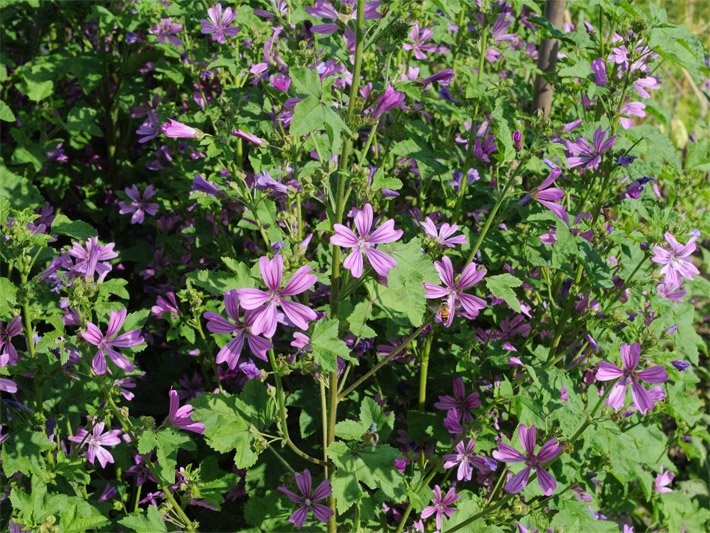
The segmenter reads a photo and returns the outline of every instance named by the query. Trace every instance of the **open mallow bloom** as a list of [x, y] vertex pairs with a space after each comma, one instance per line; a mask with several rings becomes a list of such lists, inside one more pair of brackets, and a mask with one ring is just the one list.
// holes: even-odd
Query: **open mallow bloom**
[[318, 520], [322, 522], [327, 522], [333, 512], [328, 506], [317, 502], [329, 497], [332, 491], [330, 483], [327, 479], [323, 481], [314, 489], [312, 489], [312, 477], [310, 471], [307, 469], [300, 473], [295, 473], [295, 479], [296, 485], [301, 494], [297, 494], [291, 491], [284, 486], [279, 486], [278, 490], [284, 494], [292, 501], [300, 506], [289, 518], [289, 522], [294, 525], [299, 529], [302, 528], [308, 516], [310, 510]]
[[90, 344], [99, 347], [92, 361], [92, 367], [97, 376], [105, 373], [107, 369], [106, 356], [117, 366], [122, 370], [129, 372], [134, 370], [133, 364], [124, 356], [114, 349], [118, 347], [123, 348], [137, 346], [144, 342], [140, 329], [135, 329], [118, 336], [118, 332], [122, 327], [126, 319], [127, 311], [123, 309], [119, 311], [111, 311], [108, 328], [105, 334], [95, 325], [91, 322], [87, 323], [86, 331], [80, 336]]
[[426, 299], [442, 299], [442, 304], [436, 314], [436, 321], [444, 324], [445, 327], [450, 327], [457, 310], [457, 304], [460, 303], [463, 310], [462, 314], [468, 318], [473, 319], [487, 306], [485, 300], [463, 292], [481, 281], [486, 274], [486, 269], [477, 267], [476, 263], [471, 263], [465, 267], [460, 276], [456, 280], [452, 263], [448, 257], [444, 256], [441, 261], [436, 261], [434, 265], [444, 286], [443, 287], [424, 282]]

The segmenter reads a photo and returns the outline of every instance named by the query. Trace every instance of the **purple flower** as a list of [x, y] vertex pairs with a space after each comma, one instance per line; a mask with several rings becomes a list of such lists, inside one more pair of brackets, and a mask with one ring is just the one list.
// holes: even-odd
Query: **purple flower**
[[205, 312], [203, 316], [208, 321], [207, 328], [211, 333], [229, 334], [234, 336], [218, 353], [216, 359], [217, 364], [226, 362], [231, 371], [237, 367], [244, 344], [245, 337], [253, 354], [265, 361], [268, 360], [267, 351], [273, 347], [272, 343], [251, 331], [255, 320], [258, 315], [258, 311], [246, 311], [243, 322], [239, 317], [239, 297], [236, 290], [231, 290], [225, 293], [224, 304], [226, 312], [233, 322], [214, 312]]
[[101, 446], [114, 446], [120, 444], [120, 430], [111, 430], [104, 433], [104, 428], [105, 424], [102, 422], [94, 425], [90, 435], [84, 428], [80, 428], [75, 435], [68, 437], [69, 441], [80, 444], [81, 446], [88, 445], [86, 456], [92, 466], [97, 457], [102, 468], [105, 468], [108, 463], [115, 463], [111, 454]]
[[[459, 301], [463, 308], [463, 316], [474, 319], [487, 304], [484, 299], [462, 292], [482, 281], [487, 271], [483, 268], [478, 268], [476, 264], [472, 263], [466, 266], [460, 276], [455, 280], [453, 267], [450, 259], [444, 255], [441, 261], [436, 261], [434, 264], [444, 287], [425, 282], [425, 299], [447, 299], [443, 303], [448, 310], [448, 316], [443, 320], [445, 327], [450, 327], [456, 312], [456, 305]], [[436, 315], [436, 322], [442, 322], [442, 308], [440, 307]]]
[[220, 189], [210, 182], [204, 179], [200, 174], [196, 174], [193, 183], [192, 190], [215, 196], [219, 195]]
[[8, 364], [15, 365], [19, 359], [18, 353], [12, 342], [12, 338], [23, 332], [23, 328], [20, 315], [16, 316], [6, 324], [0, 321], [0, 367], [6, 367]]
[[222, 44], [226, 42], [225, 36], [231, 38], [235, 37], [239, 31], [239, 28], [230, 26], [235, 18], [237, 13], [229, 7], [223, 10], [221, 4], [219, 3], [213, 7], [207, 9], [209, 20], [201, 19], [201, 33], [206, 34], [212, 34], [212, 40]]
[[636, 372], [641, 352], [639, 343], [628, 344], [622, 343], [620, 349], [620, 354], [624, 369], [623, 370], [608, 362], [600, 362], [595, 378], [599, 381], [609, 381], [619, 379], [613, 388], [606, 402], [607, 405], [617, 410], [623, 407], [628, 383], [631, 383], [633, 402], [638, 411], [644, 414], [653, 408], [653, 401], [644, 387], [640, 385], [639, 381], [655, 384], [662, 383], [668, 380], [667, 372], [663, 366], [654, 366], [640, 372]]
[[605, 62], [603, 58], [599, 58], [591, 62], [591, 68], [594, 74], [595, 84], [602, 87], [607, 87], [607, 77], [606, 66]]
[[682, 372], [687, 370], [692, 366], [690, 362], [683, 360], [674, 360], [670, 362], [676, 369]]
[[158, 204], [154, 203], [149, 203], [148, 200], [157, 194], [151, 184], [147, 186], [142, 196], [135, 184], [130, 187], [124, 189], [125, 194], [133, 201], [129, 203], [119, 200], [120, 214], [133, 213], [131, 220], [131, 224], [139, 224], [143, 223], [145, 214], [148, 214], [154, 217], [158, 210]]
[[183, 31], [183, 27], [181, 24], [172, 22], [171, 18], [162, 18], [158, 24], [150, 29], [149, 33], [157, 36], [157, 41], [164, 44], [167, 40], [172, 44], [178, 46], [182, 45], [184, 42], [173, 34], [179, 33]]
[[[309, 6], [305, 8], [306, 12], [310, 15], [317, 18], [335, 21], [339, 19], [339, 14], [332, 4], [323, 0], [316, 0], [313, 6]], [[328, 35], [333, 33], [338, 30], [338, 25], [334, 22], [328, 23], [314, 25], [311, 29], [312, 32]]]
[[309, 470], [307, 469], [300, 473], [295, 473], [295, 481], [301, 495], [297, 495], [282, 485], [277, 489], [284, 494], [292, 501], [301, 506], [289, 517], [289, 522], [294, 525], [299, 529], [303, 526], [308, 516], [309, 509], [314, 515], [320, 522], [327, 522], [334, 512], [327, 505], [316, 503], [329, 497], [332, 491], [330, 483], [327, 479], [323, 481], [312, 491], [312, 478]]
[[443, 247], [453, 248], [461, 244], [469, 242], [464, 234], [454, 235], [458, 230], [459, 227], [455, 224], [451, 225], [447, 223], [443, 223], [440, 228], [437, 228], [434, 222], [430, 217], [426, 217], [426, 220], [419, 222], [427, 236], [434, 240], [440, 247], [445, 248]]
[[361, 278], [363, 271], [363, 252], [367, 257], [368, 261], [377, 273], [383, 277], [387, 277], [389, 270], [395, 267], [397, 263], [394, 258], [375, 248], [376, 245], [397, 241], [403, 234], [402, 230], [394, 230], [394, 220], [388, 219], [376, 229], [372, 230], [374, 216], [372, 207], [368, 202], [355, 216], [354, 221], [359, 237], [353, 231], [341, 224], [334, 224], [335, 235], [331, 236], [330, 243], [340, 247], [354, 249], [344, 261], [343, 266], [350, 271], [355, 278]]
[[648, 90], [658, 90], [660, 87], [660, 85], [657, 78], [653, 77], [643, 77], [645, 78], [640, 78], [633, 82], [633, 87], [639, 95], [643, 98], [650, 98], [651, 96]]
[[150, 110], [145, 121], [143, 123], [135, 132], [141, 137], [138, 142], [142, 144], [151, 140], [160, 134], [161, 130], [157, 114], [154, 110]]
[[437, 82], [444, 86], [448, 86], [448, 85], [455, 75], [454, 70], [447, 68], [432, 75], [422, 80], [421, 84], [425, 87], [432, 83]]
[[193, 408], [191, 405], [187, 404], [181, 407], [179, 405], [179, 397], [178, 392], [171, 388], [169, 392], [169, 413], [167, 417], [167, 420], [169, 424], [177, 428], [194, 432], [200, 434], [204, 434], [205, 427], [203, 423], [195, 422], [191, 419]]
[[456, 508], [452, 505], [461, 498], [456, 492], [454, 487], [450, 488], [446, 495], [442, 496], [441, 488], [437, 485], [433, 488], [434, 496], [432, 500], [432, 505], [424, 508], [421, 513], [421, 518], [426, 519], [435, 514], [437, 518], [435, 518], [437, 530], [441, 530], [443, 517], [449, 518], [456, 512]]
[[169, 119], [169, 122], [164, 123], [162, 126], [163, 133], [169, 138], [196, 138], [198, 130], [173, 119]]
[[522, 130], [517, 130], [512, 134], [512, 138], [514, 146], [514, 147], [517, 151], [521, 151], [523, 148], [523, 135], [521, 131]]
[[116, 347], [125, 348], [139, 345], [145, 341], [141, 336], [141, 330], [137, 329], [118, 335], [117, 334], [125, 322], [127, 312], [125, 308], [119, 311], [111, 311], [108, 328], [105, 335], [91, 322], [87, 323], [86, 331], [80, 336], [91, 344], [97, 346], [98, 350], [92, 361], [92, 368], [97, 375], [102, 375], [106, 372], [107, 366], [105, 357], [108, 356], [114, 364], [124, 371], [129, 372], [134, 370], [133, 364], [124, 356], [114, 349]]
[[176, 315], [179, 315], [179, 310], [175, 295], [173, 291], [169, 291], [165, 294], [166, 298], [158, 296], [156, 303], [151, 309], [152, 313], [159, 318], [168, 313]]
[[[0, 378], [0, 392], [6, 392], [12, 394], [17, 393], [17, 384], [13, 381], [9, 379], [5, 378]], [[0, 443], [1, 441], [3, 439], [0, 439]]]
[[269, 143], [266, 140], [257, 136], [243, 131], [244, 130], [238, 129], [240, 130], [232, 130], [231, 133], [232, 135], [258, 146], [263, 146]]
[[257, 310], [257, 315], [250, 326], [253, 335], [264, 335], [270, 339], [274, 334], [277, 326], [277, 307], [280, 306], [288, 319], [299, 328], [304, 330], [308, 329], [308, 322], [317, 319], [317, 314], [304, 304], [285, 299], [286, 296], [293, 296], [304, 292], [311, 288], [317, 281], [317, 277], [311, 273], [311, 267], [307, 265], [303, 266], [297, 270], [283, 288], [281, 288], [283, 277], [283, 259], [281, 255], [276, 255], [271, 261], [265, 256], [260, 257], [259, 266], [263, 279], [267, 286], [268, 292], [259, 289], [245, 288], [236, 291], [240, 306], [247, 310]]
[[560, 176], [562, 172], [560, 168], [553, 168], [545, 180], [532, 190], [530, 193], [520, 200], [519, 205], [523, 205], [531, 198], [548, 208], [559, 218], [567, 224], [569, 224], [568, 216], [565, 207], [560, 202], [564, 197], [564, 190], [552, 186], [556, 179]]
[[377, 119], [383, 114], [396, 107], [401, 107], [405, 98], [405, 94], [398, 92], [390, 85], [388, 85], [384, 94], [377, 99], [376, 104], [377, 104], [370, 118]]
[[107, 261], [117, 257], [117, 253], [113, 251], [115, 243], [110, 243], [104, 246], [98, 244], [98, 237], [91, 237], [86, 242], [86, 249], [77, 243], [72, 243], [72, 249], [67, 253], [76, 259], [76, 264], [71, 268], [76, 272], [82, 274], [86, 277], [93, 277], [94, 273], [99, 273], [99, 281], [103, 281], [107, 274], [111, 271], [112, 267]]
[[524, 462], [526, 467], [508, 480], [505, 487], [506, 492], [514, 494], [519, 493], [527, 484], [531, 470], [536, 470], [540, 487], [546, 496], [551, 496], [556, 488], [556, 481], [541, 465], [546, 462], [551, 461], [561, 454], [563, 450], [556, 439], [552, 439], [543, 444], [537, 454], [535, 454], [536, 442], [536, 429], [535, 425], [528, 427], [520, 423], [518, 427], [519, 439], [524, 449], [525, 455], [511, 446], [502, 442], [499, 445], [499, 449], [493, 452], [493, 457], [500, 461], [508, 463]]
[[666, 232], [665, 235], [666, 240], [670, 246], [670, 250], [665, 247], [657, 246], [653, 248], [654, 256], [651, 261], [662, 266], [660, 272], [665, 275], [664, 283], [667, 285], [675, 288], [680, 286], [684, 278], [690, 280], [700, 272], [689, 258], [693, 254], [696, 249], [696, 236], [691, 237], [685, 245], [680, 244], [670, 232]]
[[453, 397], [448, 395], [440, 396], [434, 407], [440, 410], [445, 410], [449, 411], [455, 409], [458, 415], [466, 421], [474, 420], [471, 411], [481, 406], [479, 393], [476, 392], [466, 395], [464, 381], [460, 376], [453, 379]]
[[458, 465], [457, 474], [457, 479], [460, 481], [464, 480], [469, 481], [472, 479], [473, 467], [484, 473], [489, 473], [495, 471], [497, 465], [496, 461], [488, 458], [474, 455], [475, 439], [471, 439], [466, 442], [462, 440], [456, 445], [455, 450], [456, 453], [443, 455], [443, 459], [445, 460], [444, 469], [452, 468]]
[[629, 129], [634, 126], [631, 117], [637, 117], [642, 118], [646, 116], [645, 107], [646, 109], [646, 104], [639, 102], [627, 102], [622, 107], [620, 111], [620, 117], [619, 121], [624, 129]]
[[613, 147], [616, 139], [616, 135], [606, 138], [607, 132], [598, 127], [593, 136], [593, 147], [587, 140], [582, 137], [578, 137], [576, 141], [563, 141], [568, 151], [567, 159], [570, 168], [574, 168], [580, 166], [584, 166], [583, 170], [593, 170], [599, 167], [602, 154]]
[[664, 471], [664, 468], [661, 464], [660, 471], [655, 480], [654, 487], [657, 492], [663, 494], [672, 492], [672, 489], [668, 487], [672, 482], [674, 478], [674, 473], [669, 471]]
[[426, 44], [431, 38], [433, 34], [432, 30], [429, 28], [424, 28], [420, 30], [418, 23], [415, 23], [409, 33], [409, 38], [414, 44], [404, 43], [402, 46], [404, 50], [413, 52], [416, 59], [422, 60], [426, 58], [426, 54], [435, 51], [437, 47], [435, 44]]

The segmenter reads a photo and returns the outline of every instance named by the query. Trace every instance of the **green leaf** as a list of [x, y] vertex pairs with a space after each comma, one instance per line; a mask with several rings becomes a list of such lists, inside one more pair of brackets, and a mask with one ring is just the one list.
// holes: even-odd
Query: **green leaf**
[[362, 400], [360, 411], [360, 423], [366, 430], [376, 432], [379, 436], [379, 440], [386, 442], [394, 428], [394, 412], [390, 412], [390, 415], [385, 415], [382, 409], [372, 398], [367, 397]]
[[365, 284], [371, 299], [382, 310], [388, 319], [407, 319], [414, 327], [422, 324], [426, 305], [425, 293], [423, 281], [435, 282], [438, 278], [432, 262], [427, 255], [423, 253], [420, 240], [416, 238], [407, 243], [397, 243], [384, 247], [383, 251], [391, 255], [397, 262], [397, 266], [388, 273], [387, 287], [373, 280], [368, 280]]
[[15, 174], [2, 164], [0, 164], [0, 198], [6, 198], [12, 207], [18, 209], [35, 206], [42, 203], [44, 200], [41, 194], [34, 184], [26, 177]]
[[60, 214], [56, 216], [52, 224], [52, 232], [57, 234], [64, 235], [80, 240], [84, 240], [98, 235], [98, 233], [92, 226], [81, 220], [73, 221], [65, 215], [60, 213]]
[[573, 65], [560, 68], [558, 76], [563, 78], [566, 77], [573, 77], [585, 79], [588, 76], [592, 74], [592, 72], [589, 61], [581, 59]]
[[359, 339], [366, 339], [375, 338], [377, 334], [373, 329], [366, 324], [367, 321], [372, 315], [373, 302], [369, 300], [365, 300], [358, 302], [346, 318], [351, 333]]
[[160, 512], [158, 508], [151, 505], [149, 505], [146, 512], [140, 511], [134, 512], [118, 521], [122, 525], [130, 529], [139, 533], [148, 532], [167, 532], [168, 530]]
[[191, 439], [187, 433], [178, 430], [174, 428], [163, 428], [157, 432], [147, 431], [142, 434], [139, 440], [139, 452], [143, 454], [155, 449], [159, 474], [164, 481], [172, 485], [175, 481], [175, 471], [177, 463], [177, 454], [180, 449], [186, 449], [192, 451], [196, 449], [195, 443]]
[[17, 301], [16, 300], [17, 289], [13, 283], [8, 278], [0, 277], [0, 318], [7, 320], [11, 318], [12, 310], [16, 305]]
[[44, 433], [35, 431], [30, 427], [24, 427], [12, 432], [2, 446], [2, 465], [3, 471], [8, 478], [19, 472], [28, 476], [33, 474], [42, 477], [46, 476], [46, 464], [43, 457], [45, 452], [52, 448], [52, 443]]
[[356, 361], [351, 355], [348, 347], [338, 336], [338, 320], [320, 320], [315, 323], [315, 326], [310, 336], [310, 342], [314, 359], [323, 370], [331, 372], [337, 371], [337, 358], [340, 357], [345, 360], [350, 361]]
[[201, 422], [205, 425], [205, 440], [211, 448], [221, 453], [226, 453], [236, 448], [238, 444], [249, 443], [249, 424], [243, 417], [238, 414], [236, 404], [239, 400], [235, 396], [206, 394], [194, 399], [191, 403], [194, 409], [192, 419]]
[[306, 67], [297, 67], [290, 69], [289, 73], [294, 87], [298, 93], [314, 97], [318, 100], [320, 100], [322, 93], [322, 84], [319, 76], [316, 71]]
[[515, 293], [512, 289], [522, 285], [522, 281], [507, 273], [499, 275], [487, 277], [485, 278], [487, 288], [492, 294], [498, 298], [502, 298], [513, 310], [519, 313], [521, 309], [520, 303]]
[[295, 107], [289, 131], [291, 135], [299, 136], [307, 134], [312, 131], [319, 131], [325, 126], [326, 122], [325, 107], [316, 96], [309, 96], [299, 102]]
[[15, 122], [16, 118], [12, 110], [4, 101], [0, 100], [0, 120], [8, 122]]
[[89, 107], [84, 107], [74, 106], [68, 114], [66, 127], [68, 132], [73, 136], [78, 135], [86, 135], [96, 137], [101, 137], [104, 135], [98, 125], [97, 116], [98, 113], [96, 109]]

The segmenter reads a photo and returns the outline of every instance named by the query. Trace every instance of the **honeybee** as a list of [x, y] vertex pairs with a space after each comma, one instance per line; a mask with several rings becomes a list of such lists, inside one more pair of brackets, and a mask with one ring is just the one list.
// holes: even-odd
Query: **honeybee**
[[441, 320], [444, 323], [448, 321], [450, 314], [450, 308], [448, 300], [443, 300], [440, 304], [438, 312]]

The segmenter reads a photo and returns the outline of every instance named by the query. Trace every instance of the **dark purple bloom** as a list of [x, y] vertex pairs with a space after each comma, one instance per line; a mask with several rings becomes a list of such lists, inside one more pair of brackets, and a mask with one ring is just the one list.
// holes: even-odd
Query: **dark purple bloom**
[[15, 365], [19, 359], [18, 353], [12, 342], [12, 338], [23, 332], [23, 329], [21, 316], [16, 316], [6, 324], [0, 321], [0, 367], [5, 367], [8, 365]]
[[295, 473], [295, 482], [301, 494], [299, 496], [282, 485], [277, 489], [284, 494], [292, 501], [300, 506], [289, 518], [289, 522], [294, 525], [299, 529], [303, 526], [308, 516], [309, 509], [314, 515], [320, 522], [327, 522], [334, 512], [327, 506], [316, 502], [329, 498], [332, 491], [330, 483], [327, 479], [323, 481], [312, 491], [312, 478], [309, 470], [307, 469], [300, 473]]
[[125, 214], [132, 213], [131, 224], [140, 224], [144, 222], [144, 217], [146, 213], [151, 216], [155, 216], [158, 210], [159, 204], [147, 202], [150, 198], [154, 197], [156, 193], [152, 185], [147, 186], [142, 197], [136, 185], [133, 185], [123, 190], [132, 202], [119, 201], [119, 214]]
[[191, 405], [187, 404], [181, 407], [179, 405], [179, 397], [177, 391], [171, 388], [169, 392], [169, 412], [167, 418], [168, 423], [174, 427], [188, 431], [191, 431], [200, 434], [204, 434], [205, 427], [203, 423], [192, 421], [191, 416], [194, 408]]
[[568, 225], [569, 223], [568, 217], [565, 206], [560, 203], [564, 196], [564, 190], [552, 186], [557, 178], [561, 175], [562, 171], [558, 168], [553, 168], [545, 180], [536, 187], [518, 203], [522, 205], [531, 198], [548, 208], [559, 218]]
[[450, 411], [455, 409], [458, 415], [466, 421], [473, 420], [472, 410], [477, 408], [481, 405], [479, 393], [476, 392], [466, 395], [464, 382], [462, 378], [456, 377], [453, 381], [453, 397], [448, 395], [440, 396], [438, 400], [433, 406], [438, 409]]
[[536, 470], [540, 487], [546, 496], [551, 496], [556, 488], [556, 481], [542, 466], [542, 464], [551, 461], [561, 454], [563, 450], [556, 439], [552, 439], [543, 444], [537, 454], [535, 454], [536, 442], [536, 429], [535, 425], [528, 427], [520, 423], [517, 434], [526, 454], [524, 454], [507, 444], [500, 442], [498, 450], [493, 452], [493, 457], [498, 460], [507, 463], [525, 462], [526, 467], [508, 480], [505, 487], [506, 492], [516, 494], [523, 490], [527, 484], [531, 470]]
[[671, 361], [671, 363], [677, 370], [682, 371], [686, 371], [692, 366], [690, 362], [683, 360], [675, 360]]
[[377, 119], [383, 114], [396, 107], [401, 107], [405, 99], [405, 95], [397, 91], [390, 85], [388, 85], [384, 94], [377, 99], [376, 104], [377, 104], [371, 116], [373, 119]]
[[179, 46], [185, 43], [183, 41], [174, 35], [183, 31], [183, 27], [181, 24], [172, 22], [171, 18], [162, 18], [158, 24], [150, 29], [149, 33], [157, 36], [157, 41], [164, 44], [167, 39], [171, 44]]
[[475, 442], [474, 438], [467, 441], [460, 441], [455, 448], [455, 453], [451, 454], [447, 454], [443, 456], [444, 462], [444, 470], [458, 466], [457, 473], [457, 479], [460, 481], [464, 480], [469, 481], [471, 480], [474, 467], [484, 473], [489, 473], [495, 471], [497, 464], [495, 460], [488, 458], [474, 455]]
[[616, 135], [607, 137], [607, 132], [598, 127], [593, 136], [593, 146], [583, 137], [578, 137], [576, 141], [565, 141], [564, 143], [568, 151], [568, 163], [570, 168], [581, 166], [585, 167], [581, 170], [593, 170], [599, 167], [603, 153], [607, 151], [613, 147], [616, 139]]
[[426, 54], [435, 51], [438, 47], [434, 44], [426, 44], [431, 38], [433, 34], [432, 30], [429, 28], [423, 28], [420, 30], [418, 23], [415, 23], [412, 28], [409, 34], [409, 38], [413, 43], [404, 43], [402, 46], [405, 51], [413, 51], [415, 59], [422, 60], [426, 58]]
[[602, 87], [607, 87], [607, 77], [606, 66], [605, 62], [603, 58], [598, 58], [591, 62], [591, 68], [594, 74], [595, 84]]
[[135, 132], [141, 137], [138, 142], [142, 144], [151, 140], [161, 133], [161, 129], [157, 114], [154, 110], [150, 110], [145, 121], [143, 123]]
[[114, 243], [110, 243], [105, 245], [98, 245], [98, 237], [91, 237], [86, 242], [86, 249], [77, 243], [72, 243], [72, 249], [67, 253], [76, 259], [76, 263], [72, 268], [72, 270], [90, 278], [96, 273], [100, 274], [98, 280], [102, 281], [112, 269], [109, 260], [118, 257], [117, 253], [113, 251]]

